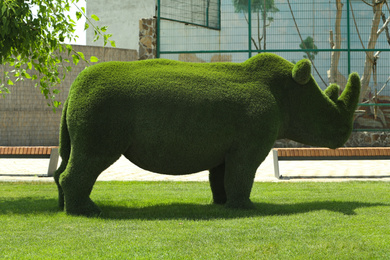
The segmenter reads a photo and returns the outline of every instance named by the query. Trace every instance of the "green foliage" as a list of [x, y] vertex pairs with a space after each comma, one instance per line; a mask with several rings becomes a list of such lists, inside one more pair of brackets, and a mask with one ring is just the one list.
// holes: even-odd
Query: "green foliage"
[[211, 205], [207, 182], [98, 182], [91, 196], [106, 213], [102, 218], [91, 218], [67, 216], [56, 208], [56, 187], [51, 183], [19, 183], [0, 182], [0, 219], [1, 227], [0, 246], [1, 258], [8, 259], [234, 259], [390, 259], [390, 226], [388, 222], [390, 215], [390, 183], [386, 181], [330, 182], [288, 182], [254, 183], [252, 199], [257, 209], [244, 211], [231, 210], [215, 205]]
[[[352, 128], [352, 117], [358, 101], [360, 82], [354, 74], [341, 97], [334, 102], [320, 89], [310, 73], [310, 62], [304, 60], [295, 65], [274, 54], [259, 54], [243, 63], [187, 63], [161, 59], [130, 62], [111, 62], [96, 64], [81, 72], [72, 85], [62, 115], [60, 135], [60, 153], [63, 161], [54, 176], [59, 190], [59, 205], [71, 214], [91, 215], [100, 214], [100, 209], [90, 200], [89, 195], [99, 174], [123, 155], [140, 167], [150, 171], [175, 175], [187, 174], [205, 170], [210, 170], [210, 185], [215, 203], [237, 208], [251, 208], [250, 194], [256, 170], [268, 154], [277, 138], [287, 138], [309, 144], [335, 148], [343, 144], [349, 136]], [[293, 79], [294, 72], [299, 81]]]
[[[254, 45], [256, 49], [261, 49], [261, 43], [263, 40], [263, 48], [266, 49], [266, 27], [270, 26], [274, 19], [273, 17], [268, 15], [270, 13], [275, 13], [280, 11], [275, 5], [274, 0], [251, 0], [251, 7], [248, 0], [233, 0], [233, 3], [236, 13], [243, 13], [246, 20], [248, 24], [252, 23], [245, 14], [248, 14], [249, 10], [253, 13], [257, 13], [257, 42], [253, 36], [251, 38]], [[260, 18], [263, 22], [263, 35], [260, 35]], [[268, 20], [268, 25], [267, 23]]]
[[[81, 60], [86, 61], [82, 53], [73, 51], [72, 46], [64, 44], [65, 38], [73, 42], [78, 37], [75, 33], [76, 21], [72, 20], [70, 16], [64, 13], [69, 11], [72, 4], [77, 7], [78, 0], [58, 0], [54, 1], [46, 0], [32, 0], [28, 2], [21, 0], [0, 0], [0, 64], [11, 67], [10, 71], [5, 71], [0, 80], [0, 94], [10, 93], [5, 84], [13, 86], [13, 80], [17, 81], [27, 79], [36, 81], [39, 77], [39, 82], [34, 85], [38, 86], [50, 105], [55, 109], [60, 104], [55, 97], [56, 90], [55, 86], [63, 80], [70, 68], [70, 60], [63, 58], [65, 53], [69, 54], [72, 53], [73, 63], [76, 64]], [[105, 39], [104, 44], [105, 46], [112, 35], [102, 34], [106, 31], [107, 27], [101, 28], [95, 27], [85, 13], [85, 7], [76, 11], [76, 17], [78, 21], [84, 15], [87, 19], [85, 29], [92, 25], [96, 35], [103, 35]], [[33, 75], [28, 75], [27, 70], [33, 70]], [[99, 19], [94, 15], [92, 15], [93, 20]], [[97, 58], [93, 58], [89, 61], [95, 62]], [[112, 41], [111, 45], [116, 45]]]
[[306, 51], [306, 55], [303, 56], [304, 58], [314, 60], [316, 55], [319, 54], [317, 53], [319, 52], [314, 50], [318, 49], [316, 45], [315, 46], [314, 41], [312, 37], [308, 36], [299, 46], [299, 47], [304, 50], [309, 49], [312, 51]]
[[[252, 0], [251, 3], [251, 12], [256, 13], [263, 12], [265, 9], [268, 14], [268, 12], [275, 13], [279, 11], [279, 10], [275, 5], [274, 0], [265, 0], [267, 1], [261, 0]], [[239, 13], [240, 12], [248, 13], [248, 7], [249, 1], [247, 0], [233, 0], [233, 3], [235, 8], [235, 12]]]

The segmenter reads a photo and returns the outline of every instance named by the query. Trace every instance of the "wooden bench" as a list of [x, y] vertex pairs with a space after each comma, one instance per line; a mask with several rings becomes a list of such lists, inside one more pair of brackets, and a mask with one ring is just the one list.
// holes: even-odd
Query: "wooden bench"
[[280, 175], [279, 166], [279, 161], [286, 160], [381, 160], [390, 159], [390, 147], [354, 147], [352, 148], [340, 148], [336, 149], [320, 148], [277, 148], [273, 149], [274, 173], [276, 178], [281, 179], [283, 175]]
[[52, 176], [57, 168], [59, 156], [58, 150], [58, 146], [18, 146], [14, 147], [4, 146], [0, 146], [0, 158], [50, 158], [47, 175], [42, 175], [40, 176], [48, 177]]

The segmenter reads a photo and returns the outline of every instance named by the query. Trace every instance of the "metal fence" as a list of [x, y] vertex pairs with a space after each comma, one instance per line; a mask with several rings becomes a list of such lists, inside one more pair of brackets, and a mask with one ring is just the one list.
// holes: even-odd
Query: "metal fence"
[[[356, 116], [354, 127], [355, 131], [390, 131], [390, 38], [388, 30], [390, 18], [390, 9], [387, 1], [369, 0], [320, 0], [314, 1], [290, 0], [158, 0], [157, 17], [157, 57], [194, 62], [216, 62], [220, 61], [241, 62], [258, 53], [265, 52], [275, 53], [293, 62], [306, 58], [312, 60], [314, 77], [323, 90], [329, 83], [337, 83], [343, 88], [349, 73], [356, 71], [362, 78], [362, 96], [359, 108], [360, 112]], [[183, 16], [183, 8], [188, 11]]]

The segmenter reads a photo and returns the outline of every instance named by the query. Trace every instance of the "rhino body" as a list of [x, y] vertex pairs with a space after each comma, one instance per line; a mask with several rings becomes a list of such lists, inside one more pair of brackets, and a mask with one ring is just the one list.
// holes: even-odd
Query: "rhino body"
[[210, 172], [210, 183], [214, 203], [236, 208], [251, 208], [250, 194], [257, 168], [268, 154], [276, 139], [287, 138], [311, 145], [335, 148], [344, 144], [352, 131], [352, 117], [359, 98], [360, 80], [356, 73], [351, 74], [344, 92], [338, 97], [338, 85], [331, 85], [325, 92], [320, 89], [310, 73], [311, 62], [303, 60], [295, 65], [276, 55], [270, 54], [259, 54], [243, 63], [194, 64], [160, 59], [134, 62], [111, 62], [94, 65], [81, 72], [71, 87], [68, 98], [64, 105], [60, 133], [60, 152], [62, 163], [54, 175], [59, 191], [59, 205], [71, 214], [96, 215], [101, 211], [88, 197], [99, 174], [123, 155], [139, 167], [152, 172], [176, 175], [189, 174], [205, 170]]

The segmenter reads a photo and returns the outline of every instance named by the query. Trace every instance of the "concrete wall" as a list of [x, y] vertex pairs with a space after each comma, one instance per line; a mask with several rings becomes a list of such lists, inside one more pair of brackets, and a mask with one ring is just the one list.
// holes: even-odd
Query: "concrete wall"
[[[116, 41], [116, 47], [128, 49], [138, 49], [139, 33], [139, 20], [142, 18], [150, 18], [155, 16], [155, 12], [156, 0], [117, 0], [113, 1], [101, 0], [94, 0], [92, 1], [87, 1], [87, 6], [86, 10], [89, 18], [93, 14], [97, 15], [100, 19], [100, 21], [95, 23], [98, 27], [106, 25], [108, 28], [107, 33], [113, 34], [112, 40]], [[94, 33], [91, 27], [86, 33], [86, 45], [102, 46], [103, 41], [102, 39], [93, 43]]]
[[[47, 146], [58, 145], [59, 141], [59, 127], [62, 110], [62, 105], [55, 114], [50, 107], [47, 106], [47, 102], [44, 97], [40, 92], [39, 88], [34, 88], [35, 83], [30, 80], [15, 83], [13, 86], [6, 86], [10, 89], [11, 93], [4, 98], [0, 98], [0, 146], [33, 146], [40, 145]], [[92, 55], [97, 56], [101, 62], [114, 60], [131, 61], [137, 59], [137, 51], [117, 48], [106, 48], [91, 46], [81, 46], [73, 45], [74, 50], [83, 52], [88, 60]], [[67, 76], [65, 80], [57, 88], [62, 92], [56, 97], [63, 103], [67, 98], [70, 86], [76, 77], [86, 66], [85, 62], [80, 62], [77, 66], [73, 66], [72, 70]], [[0, 66], [0, 76], [3, 72], [3, 66]], [[29, 72], [30, 76], [34, 73]]]

